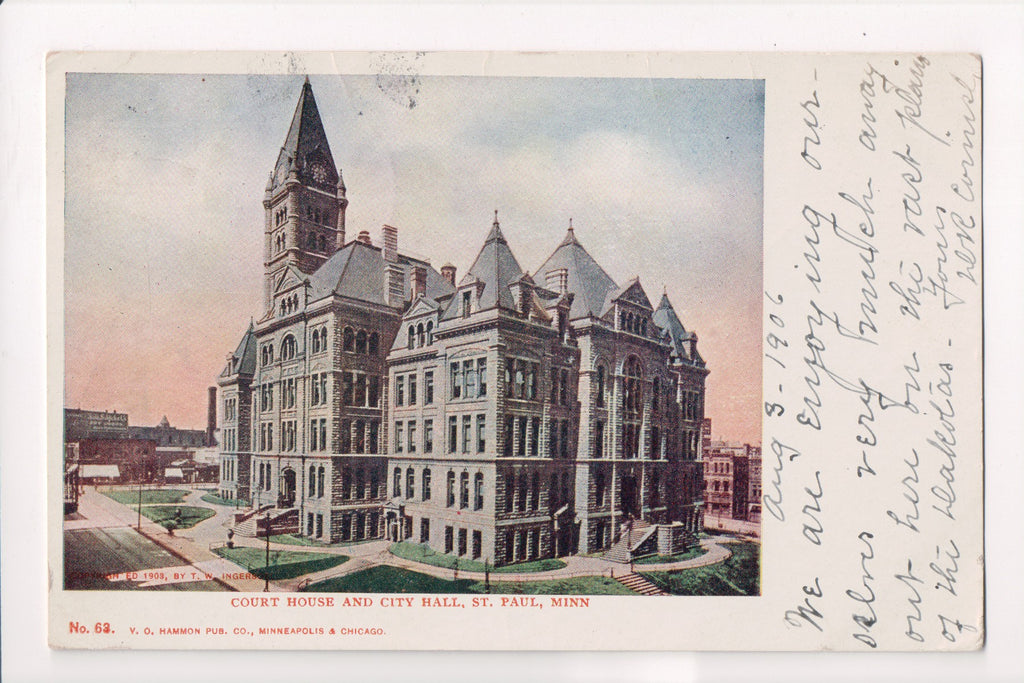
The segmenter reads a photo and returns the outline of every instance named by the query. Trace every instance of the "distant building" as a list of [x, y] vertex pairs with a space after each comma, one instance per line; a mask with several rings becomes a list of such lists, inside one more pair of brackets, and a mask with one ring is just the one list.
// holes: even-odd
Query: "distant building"
[[762, 471], [761, 458], [761, 446], [751, 446], [748, 455], [749, 482], [748, 486], [747, 509], [747, 521], [760, 523], [761, 519]]
[[[747, 444], [739, 445], [710, 439], [711, 419], [704, 419], [702, 440], [703, 448], [705, 524], [714, 528], [718, 520], [725, 519], [748, 521], [760, 521], [760, 499], [761, 481], [760, 447]], [[752, 510], [757, 518], [751, 519]]]
[[175, 447], [200, 448], [208, 446], [208, 430], [200, 430], [180, 429], [171, 426], [165, 415], [156, 427], [134, 426], [128, 426], [128, 433], [131, 438], [151, 440], [155, 441], [159, 447]]
[[128, 417], [126, 413], [86, 410], [65, 408], [65, 443], [71, 443], [87, 438], [112, 439], [129, 438]]

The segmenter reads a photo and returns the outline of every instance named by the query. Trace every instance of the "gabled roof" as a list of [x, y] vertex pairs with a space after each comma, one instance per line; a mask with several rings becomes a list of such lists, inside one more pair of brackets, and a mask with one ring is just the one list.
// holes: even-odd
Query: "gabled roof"
[[666, 294], [663, 294], [658, 307], [652, 315], [653, 322], [667, 332], [675, 355], [684, 360], [703, 367], [704, 361], [694, 346], [694, 358], [690, 357], [688, 340], [690, 339], [690, 335], [682, 324]]
[[[483, 288], [479, 295], [477, 310], [486, 310], [497, 307], [515, 311], [516, 307], [509, 285], [521, 279], [525, 274], [508, 245], [496, 217], [491, 229], [475, 261], [461, 281], [460, 286], [477, 282]], [[457, 303], [453, 300], [445, 314], [445, 319], [457, 314], [456, 307]]]
[[[310, 170], [304, 167], [312, 155], [321, 156], [325, 162], [327, 172], [326, 177], [321, 184], [332, 187], [337, 185], [340, 178], [336, 167], [308, 77], [303, 86], [289, 129], [275, 165], [276, 170], [283, 164], [288, 168], [289, 159], [293, 160], [303, 182], [311, 181]], [[280, 178], [276, 176], [274, 186], [280, 185]]]
[[567, 272], [567, 290], [576, 294], [570, 312], [570, 319], [575, 319], [600, 315], [608, 292], [616, 288], [616, 283], [576, 239], [571, 224], [566, 236], [556, 249], [534, 274], [534, 279], [543, 286], [547, 286], [546, 278], [548, 272], [564, 268]]
[[602, 310], [602, 315], [607, 312], [615, 301], [625, 301], [653, 311], [653, 307], [640, 282], [638, 277], [635, 277], [621, 287], [608, 292]]
[[223, 373], [222, 376], [227, 376], [235, 374], [251, 375], [254, 373], [256, 365], [256, 350], [257, 342], [253, 323], [251, 321], [249, 326]]

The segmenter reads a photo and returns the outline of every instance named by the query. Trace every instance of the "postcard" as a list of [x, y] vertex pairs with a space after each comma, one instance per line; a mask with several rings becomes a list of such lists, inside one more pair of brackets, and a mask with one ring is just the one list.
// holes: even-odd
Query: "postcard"
[[563, 650], [974, 650], [984, 643], [981, 260], [981, 61], [968, 54], [252, 53], [142, 53], [53, 53], [47, 63], [48, 275], [51, 317], [48, 482], [51, 647], [98, 649]]

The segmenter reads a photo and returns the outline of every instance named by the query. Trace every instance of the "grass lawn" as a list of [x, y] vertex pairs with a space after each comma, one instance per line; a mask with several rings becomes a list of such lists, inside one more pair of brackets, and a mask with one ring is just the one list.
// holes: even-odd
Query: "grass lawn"
[[207, 508], [188, 506], [160, 505], [142, 505], [141, 514], [151, 520], [166, 527], [171, 523], [175, 522], [176, 511], [180, 510], [181, 514], [180, 523], [176, 523], [175, 529], [188, 529], [216, 514], [214, 510]]
[[[183, 501], [191, 491], [186, 490], [170, 489], [144, 489], [142, 493], [142, 504], [171, 504]], [[100, 488], [99, 492], [120, 503], [131, 506], [137, 506], [139, 501], [139, 488]]]
[[307, 537], [290, 534], [278, 534], [270, 537], [271, 543], [277, 543], [289, 545], [326, 548], [333, 547], [339, 547], [354, 544], [347, 542], [341, 542], [332, 544], [320, 542]]
[[727, 545], [733, 554], [724, 561], [713, 565], [669, 572], [645, 572], [641, 574], [666, 591], [675, 595], [724, 596], [759, 595], [759, 564], [760, 544], [748, 542], [740, 542]]
[[707, 553], [707, 549], [699, 546], [697, 546], [671, 556], [657, 555], [641, 558], [634, 561], [634, 564], [654, 564], [684, 561], [694, 559]]
[[[481, 562], [444, 554], [438, 554], [425, 545], [405, 542], [394, 543], [390, 548], [391, 553], [402, 558], [434, 566], [452, 569], [456, 566], [456, 560], [460, 570], [479, 572], [485, 571], [485, 565]], [[491, 573], [524, 573], [545, 571], [563, 568], [567, 565], [561, 560], [549, 558], [498, 567], [490, 567]]]
[[268, 578], [272, 580], [295, 578], [310, 573], [340, 565], [348, 560], [349, 556], [318, 553], [291, 551], [271, 550], [269, 567], [265, 564], [267, 551], [263, 548], [245, 547], [226, 548], [222, 547], [214, 549], [215, 553], [247, 569], [260, 578]]
[[[327, 580], [309, 586], [304, 590], [312, 592], [343, 593], [388, 593], [477, 594], [486, 592], [483, 582], [468, 579], [448, 580], [389, 566], [376, 566], [352, 574]], [[571, 579], [542, 581], [523, 583], [491, 582], [491, 593], [498, 594], [602, 595], [637, 595], [624, 586], [607, 577], [579, 577]]]
[[201, 498], [202, 501], [213, 504], [230, 507], [235, 507], [239, 505], [239, 501], [235, 500], [222, 498], [213, 492], [205, 493]]

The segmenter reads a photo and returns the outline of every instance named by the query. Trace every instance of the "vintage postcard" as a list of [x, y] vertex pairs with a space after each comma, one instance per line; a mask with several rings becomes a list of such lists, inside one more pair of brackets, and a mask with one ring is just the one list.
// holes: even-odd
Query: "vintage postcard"
[[981, 61], [966, 54], [771, 55], [420, 53], [56, 53], [48, 59], [48, 242], [51, 321], [49, 490], [50, 644], [62, 648], [757, 650], [972, 650], [983, 644], [981, 218]]

